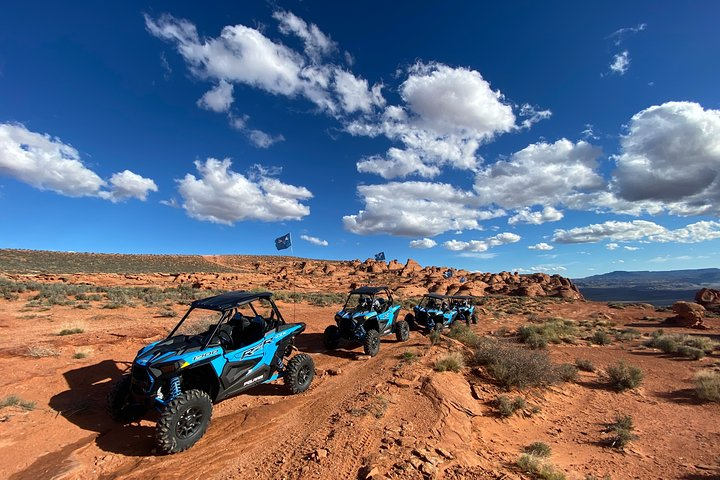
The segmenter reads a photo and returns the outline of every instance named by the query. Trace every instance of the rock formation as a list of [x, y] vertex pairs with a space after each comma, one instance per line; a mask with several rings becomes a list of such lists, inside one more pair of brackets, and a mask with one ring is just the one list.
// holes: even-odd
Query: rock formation
[[696, 303], [681, 301], [677, 301], [672, 307], [673, 311], [678, 315], [669, 319], [668, 322], [678, 326], [693, 328], [707, 328], [703, 326], [703, 320], [705, 316], [705, 308], [701, 305]]

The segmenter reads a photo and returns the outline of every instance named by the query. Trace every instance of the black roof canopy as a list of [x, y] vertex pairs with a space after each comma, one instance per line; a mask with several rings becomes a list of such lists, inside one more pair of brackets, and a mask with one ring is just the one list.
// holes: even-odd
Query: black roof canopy
[[220, 311], [227, 310], [250, 302], [259, 299], [268, 299], [272, 296], [271, 292], [233, 291], [195, 301], [190, 305], [194, 308], [206, 309]]
[[355, 289], [350, 292], [350, 294], [373, 295], [383, 291], [389, 291], [387, 286], [364, 286]]
[[451, 297], [447, 295], [443, 295], [435, 293], [429, 293], [424, 295], [424, 297], [426, 297], [434, 299], [438, 299], [442, 300], [450, 298]]
[[449, 297], [453, 299], [469, 300], [473, 299], [476, 297], [469, 295], [454, 295], [452, 296]]

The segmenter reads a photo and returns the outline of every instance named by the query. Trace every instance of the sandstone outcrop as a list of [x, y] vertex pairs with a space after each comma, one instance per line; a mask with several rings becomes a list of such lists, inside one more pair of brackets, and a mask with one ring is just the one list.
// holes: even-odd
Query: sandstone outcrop
[[720, 290], [707, 288], [703, 288], [696, 293], [695, 298], [696, 303], [702, 305], [705, 309], [716, 313], [720, 313]]
[[704, 320], [706, 309], [701, 305], [696, 303], [683, 301], [679, 301], [672, 305], [672, 309], [676, 314], [676, 316], [668, 319], [668, 322], [679, 326], [693, 328], [705, 328], [703, 325], [703, 318]]

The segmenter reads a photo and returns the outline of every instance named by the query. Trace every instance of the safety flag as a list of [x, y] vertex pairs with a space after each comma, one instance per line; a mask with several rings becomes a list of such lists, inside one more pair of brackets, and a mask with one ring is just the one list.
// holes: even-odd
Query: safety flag
[[380, 252], [376, 254], [375, 253], [374, 257], [376, 261], [385, 261], [385, 256], [384, 252]]

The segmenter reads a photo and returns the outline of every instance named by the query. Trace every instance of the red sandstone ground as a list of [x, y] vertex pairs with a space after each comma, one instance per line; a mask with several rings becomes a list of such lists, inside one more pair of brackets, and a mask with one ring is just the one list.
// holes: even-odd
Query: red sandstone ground
[[[319, 372], [309, 392], [296, 396], [286, 396], [281, 384], [261, 387], [217, 405], [207, 435], [189, 451], [169, 456], [156, 455], [153, 449], [154, 422], [147, 420], [124, 428], [111, 422], [103, 409], [109, 385], [126, 370], [139, 347], [162, 336], [178, 319], [158, 317], [157, 308], [135, 307], [101, 309], [103, 302], [93, 302], [89, 310], [57, 305], [49, 309], [26, 306], [30, 292], [15, 300], [0, 300], [0, 330], [3, 340], [0, 352], [5, 373], [0, 378], [0, 397], [16, 395], [37, 405], [31, 412], [12, 406], [0, 410], [0, 478], [21, 479], [55, 478], [82, 479], [106, 478], [327, 479], [364, 478], [369, 471], [377, 478], [527, 478], [514, 465], [524, 446], [539, 440], [552, 447], [551, 462], [570, 479], [584, 479], [588, 475], [618, 479], [703, 479], [720, 478], [720, 404], [698, 402], [693, 393], [693, 377], [698, 370], [720, 365], [719, 351], [699, 361], [680, 360], [640, 346], [643, 339], [603, 346], [575, 345], [550, 346], [551, 356], [559, 363], [586, 357], [601, 369], [621, 359], [642, 369], [646, 375], [642, 387], [621, 394], [607, 389], [599, 374], [581, 372], [578, 382], [557, 385], [546, 390], [515, 392], [540, 408], [540, 414], [500, 419], [491, 403], [502, 391], [470, 367], [459, 373], [433, 371], [432, 364], [450, 350], [464, 350], [454, 341], [431, 347], [429, 339], [415, 330], [407, 343], [396, 343], [393, 337], [385, 337], [378, 357], [363, 360], [359, 346], [326, 353], [320, 336], [339, 306], [280, 305], [288, 321], [303, 321], [309, 325], [297, 345], [314, 357]], [[636, 306], [618, 310], [597, 302], [539, 302], [539, 316], [581, 320], [604, 317], [620, 326], [630, 325], [648, 335], [669, 313], [656, 313], [652, 308]], [[624, 452], [606, 446], [604, 428], [618, 413], [633, 415], [638, 437]], [[510, 331], [527, 322], [527, 313], [498, 313], [491, 299], [473, 330], [486, 335], [506, 326]], [[27, 355], [29, 346], [55, 349], [57, 356], [34, 358]], [[711, 329], [701, 333], [720, 340], [720, 318], [705, 320]], [[403, 362], [399, 356], [409, 350], [421, 355], [416, 362]], [[83, 333], [58, 337], [60, 329], [81, 326]], [[699, 332], [663, 327], [668, 332]], [[78, 352], [90, 353], [86, 358], [72, 358]]]

